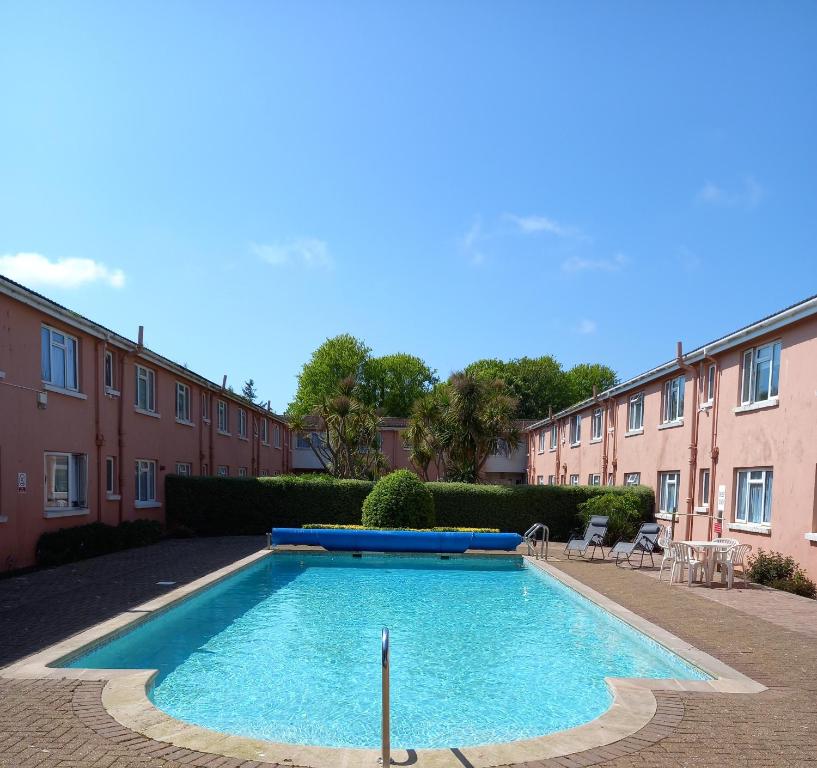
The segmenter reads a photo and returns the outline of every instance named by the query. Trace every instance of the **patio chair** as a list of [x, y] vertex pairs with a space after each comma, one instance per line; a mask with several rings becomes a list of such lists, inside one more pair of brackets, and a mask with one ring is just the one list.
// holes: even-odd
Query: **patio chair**
[[[653, 553], [657, 546], [658, 538], [661, 532], [661, 526], [656, 523], [642, 523], [633, 542], [628, 542], [621, 540], [616, 543], [610, 551], [611, 555], [615, 554], [615, 562], [618, 567], [625, 561], [631, 568], [641, 568], [644, 563], [644, 558], [648, 554], [651, 560], [651, 564], [654, 568]], [[631, 558], [640, 555], [638, 567], [634, 565]]]
[[607, 531], [609, 517], [594, 515], [590, 519], [582, 537], [576, 536], [571, 534], [564, 551], [569, 560], [572, 553], [577, 553], [583, 558], [589, 547], [593, 547], [593, 552], [590, 559], [594, 559], [597, 547], [601, 549], [602, 559], [605, 557], [603, 545], [604, 537]]
[[687, 583], [690, 588], [697, 573], [702, 572], [704, 568], [704, 561], [695, 557], [695, 551], [689, 544], [682, 542], [677, 542], [672, 544], [675, 556], [670, 578], [670, 585], [672, 585], [677, 578], [680, 581], [683, 576], [683, 569], [687, 567]]
[[670, 565], [670, 575], [675, 562], [675, 553], [672, 540], [672, 531], [669, 526], [662, 526], [657, 542], [662, 551], [662, 559], [659, 571], [659, 581], [662, 580], [664, 568], [668, 562]]
[[744, 587], [747, 585], [747, 567], [746, 558], [748, 554], [752, 549], [752, 545], [748, 544], [739, 544], [729, 549], [726, 553], [725, 560], [721, 561], [721, 566], [726, 567], [727, 575], [727, 588], [731, 589], [733, 587], [734, 573], [736, 567], [741, 568], [741, 575]]

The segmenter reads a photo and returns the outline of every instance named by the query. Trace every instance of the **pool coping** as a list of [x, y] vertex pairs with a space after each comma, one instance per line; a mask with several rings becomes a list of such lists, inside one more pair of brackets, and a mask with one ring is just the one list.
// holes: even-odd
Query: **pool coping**
[[[50, 666], [80, 655], [165, 611], [205, 589], [270, 556], [276, 556], [276, 551], [262, 550], [83, 631], [0, 670], [0, 677], [19, 679], [64, 679], [104, 681], [102, 705], [118, 723], [148, 738], [177, 747], [234, 758], [316, 768], [334, 768], [338, 766], [376, 764], [381, 751], [374, 749], [338, 748], [279, 743], [218, 732], [177, 720], [154, 706], [147, 695], [157, 670], [109, 669], [78, 669]], [[560, 757], [589, 749], [607, 746], [638, 732], [655, 717], [657, 705], [654, 691], [713, 693], [760, 693], [766, 687], [608, 598], [542, 560], [522, 555], [524, 560], [709, 675], [712, 680], [689, 680], [634, 678], [606, 678], [614, 703], [598, 718], [576, 727], [530, 739], [485, 745], [447, 749], [391, 750], [396, 764], [415, 764], [420, 768], [462, 768], [463, 764], [479, 768]], [[289, 550], [303, 555], [338, 554], [317, 550]], [[482, 553], [468, 553], [450, 557], [469, 558]], [[507, 553], [508, 557], [521, 557], [515, 553]]]

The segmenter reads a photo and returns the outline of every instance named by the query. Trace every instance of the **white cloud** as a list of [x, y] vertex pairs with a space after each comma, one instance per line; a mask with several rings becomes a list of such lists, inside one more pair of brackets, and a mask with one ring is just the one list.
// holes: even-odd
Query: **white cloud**
[[120, 269], [112, 269], [101, 263], [88, 258], [64, 258], [52, 260], [38, 253], [18, 253], [12, 254], [0, 255], [0, 274], [28, 286], [39, 286], [74, 289], [93, 282], [101, 282], [115, 288], [122, 288], [125, 283], [125, 273]]
[[622, 253], [618, 253], [609, 259], [596, 259], [584, 258], [577, 256], [573, 256], [564, 261], [561, 266], [564, 272], [596, 271], [611, 272], [619, 271], [628, 265], [630, 261], [628, 257]]
[[475, 266], [482, 264], [485, 260], [485, 255], [480, 246], [485, 237], [483, 233], [481, 220], [477, 219], [465, 234], [460, 239], [461, 248], [468, 258], [471, 264]]
[[582, 233], [577, 229], [565, 226], [551, 218], [545, 216], [537, 215], [519, 216], [519, 215], [507, 213], [503, 217], [514, 224], [520, 232], [527, 234], [531, 234], [543, 232], [551, 234], [561, 238], [574, 237], [581, 237]]
[[595, 321], [588, 319], [582, 319], [575, 330], [580, 334], [586, 335], [595, 333], [597, 329], [597, 324]]
[[331, 269], [334, 263], [326, 242], [316, 238], [293, 238], [279, 243], [267, 244], [260, 244], [252, 243], [250, 248], [253, 253], [264, 261], [275, 266], [280, 266], [292, 264], [313, 268]]
[[696, 198], [699, 202], [710, 205], [724, 207], [737, 207], [749, 209], [755, 208], [762, 200], [765, 195], [765, 191], [762, 185], [752, 176], [745, 176], [739, 189], [729, 190], [713, 182], [708, 180], [697, 193]]

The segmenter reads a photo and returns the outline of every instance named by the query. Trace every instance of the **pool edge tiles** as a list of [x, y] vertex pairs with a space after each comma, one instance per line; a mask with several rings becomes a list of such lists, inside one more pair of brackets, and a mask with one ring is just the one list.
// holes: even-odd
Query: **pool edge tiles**
[[[329, 768], [333, 766], [375, 764], [378, 750], [347, 748], [316, 747], [277, 743], [229, 735], [188, 724], [167, 715], [153, 706], [146, 693], [155, 672], [148, 670], [90, 670], [46, 667], [69, 655], [75, 655], [115, 633], [125, 631], [141, 618], [130, 611], [0, 671], [0, 677], [106, 679], [102, 705], [120, 724], [154, 740], [179, 747], [240, 759], [279, 762], [316, 768]], [[751, 693], [762, 691], [763, 687], [717, 660], [606, 598], [546, 563], [525, 557], [527, 564], [540, 568], [557, 580], [691, 664], [714, 676], [710, 681], [639, 678], [606, 680], [613, 694], [613, 705], [599, 717], [578, 727], [527, 740], [461, 748], [458, 752], [476, 768], [556, 757], [612, 743], [638, 731], [652, 719], [656, 710], [655, 690]], [[276, 554], [262, 551], [141, 606], [134, 611], [163, 610], [265, 557]], [[419, 766], [461, 768], [462, 763], [450, 749], [417, 750], [416, 759]], [[409, 759], [406, 750], [392, 750], [397, 762]]]

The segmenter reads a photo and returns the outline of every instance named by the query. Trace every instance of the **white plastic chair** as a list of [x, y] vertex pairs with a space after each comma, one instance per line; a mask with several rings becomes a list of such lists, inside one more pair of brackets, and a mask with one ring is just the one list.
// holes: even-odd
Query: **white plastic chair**
[[729, 550], [737, 546], [740, 542], [736, 539], [730, 537], [714, 538], [711, 543], [721, 545], [711, 553], [712, 561], [710, 564], [713, 578], [715, 573], [720, 567], [722, 583], [726, 572], [726, 561]]
[[748, 544], [738, 544], [727, 551], [725, 559], [722, 563], [726, 568], [727, 574], [727, 588], [731, 589], [733, 586], [735, 567], [741, 568], [741, 575], [744, 587], [747, 585], [747, 567], [746, 558], [748, 554], [752, 549], [752, 545]]
[[659, 573], [659, 581], [662, 581], [663, 571], [666, 564], [670, 562], [670, 583], [671, 581], [671, 575], [675, 562], [675, 554], [672, 545], [672, 534], [669, 526], [663, 526], [659, 535], [657, 543], [662, 548], [663, 552]]
[[674, 552], [674, 561], [670, 575], [670, 586], [677, 580], [680, 581], [683, 576], [683, 568], [687, 567], [687, 583], [690, 588], [694, 579], [698, 573], [703, 571], [704, 565], [704, 561], [695, 557], [695, 551], [689, 544], [682, 542], [677, 542], [672, 544], [672, 548]]

